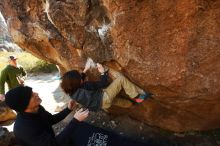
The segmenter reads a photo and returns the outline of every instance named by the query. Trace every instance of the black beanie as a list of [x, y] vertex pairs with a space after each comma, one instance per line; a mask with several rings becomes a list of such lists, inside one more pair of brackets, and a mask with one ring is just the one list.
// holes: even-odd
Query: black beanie
[[8, 91], [5, 96], [5, 101], [8, 106], [12, 109], [18, 112], [23, 112], [27, 107], [31, 98], [32, 94], [32, 88], [27, 86], [21, 86], [14, 88]]

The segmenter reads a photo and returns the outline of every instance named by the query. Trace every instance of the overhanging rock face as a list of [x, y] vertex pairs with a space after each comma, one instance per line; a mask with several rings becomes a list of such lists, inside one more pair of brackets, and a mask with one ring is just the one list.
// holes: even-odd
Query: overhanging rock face
[[[87, 57], [91, 57], [93, 60], [104, 63], [122, 72], [131, 80], [141, 87], [155, 94], [154, 98], [146, 101], [143, 104], [135, 106], [125, 111], [128, 115], [143, 122], [163, 128], [175, 131], [200, 130], [206, 130], [220, 127], [220, 35], [220, 16], [220, 1], [192, 0], [171, 1], [167, 0], [116, 0], [76, 0], [72, 1], [64, 0], [60, 1], [56, 0], [1, 0], [0, 5], [0, 9], [7, 22], [9, 30], [15, 42], [22, 48], [41, 58], [60, 65], [62, 71], [66, 71], [72, 69], [82, 69]], [[113, 113], [116, 109], [118, 113], [125, 110], [121, 109], [113, 108]]]

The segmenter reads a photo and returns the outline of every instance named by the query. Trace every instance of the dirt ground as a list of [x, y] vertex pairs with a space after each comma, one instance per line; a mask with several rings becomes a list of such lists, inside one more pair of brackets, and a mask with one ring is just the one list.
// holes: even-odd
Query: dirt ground
[[[220, 131], [219, 129], [206, 132], [195, 132], [175, 133], [161, 129], [156, 127], [152, 127], [148, 125], [130, 118], [122, 115], [120, 116], [110, 115], [104, 111], [100, 111], [95, 113], [91, 112], [86, 122], [87, 122], [95, 126], [103, 128], [107, 130], [113, 131], [118, 134], [140, 141], [144, 142], [148, 142], [149, 140], [154, 141], [159, 143], [163, 143], [163, 145], [172, 146], [170, 145], [177, 146], [216, 146], [220, 145]], [[61, 110], [65, 106], [69, 99], [62, 91], [59, 86], [60, 81], [57, 79], [58, 73], [53, 73], [49, 74], [30, 75], [26, 81], [26, 85], [32, 87], [35, 92], [39, 93], [39, 95], [42, 99], [42, 104], [49, 112], [54, 113]], [[54, 126], [55, 131], [58, 132], [62, 130], [63, 128], [73, 116], [73, 112], [62, 122]], [[13, 125], [7, 127], [10, 131]]]

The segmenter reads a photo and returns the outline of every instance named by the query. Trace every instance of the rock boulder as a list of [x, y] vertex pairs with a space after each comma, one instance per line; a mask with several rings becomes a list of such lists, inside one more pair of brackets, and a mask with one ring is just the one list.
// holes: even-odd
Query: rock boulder
[[[220, 127], [220, 30], [219, 32], [220, 25], [219, 21], [220, 17], [220, 1], [216, 0], [176, 0], [172, 1], [168, 0], [111, 0], [76, 0], [72, 1], [64, 0], [34, 0], [13, 0], [9, 1], [5, 0], [1, 0], [0, 5], [0, 10], [5, 18], [11, 35], [13, 39], [20, 47], [36, 56], [53, 63], [58, 64], [63, 72], [72, 69], [82, 69], [87, 57], [91, 57], [95, 61], [103, 63], [120, 71], [124, 74], [132, 81], [147, 91], [154, 93], [154, 98], [146, 101], [140, 105], [134, 106], [126, 112], [129, 116], [155, 126], [175, 131], [202, 130], [206, 130]], [[118, 113], [125, 110], [115, 108]]]

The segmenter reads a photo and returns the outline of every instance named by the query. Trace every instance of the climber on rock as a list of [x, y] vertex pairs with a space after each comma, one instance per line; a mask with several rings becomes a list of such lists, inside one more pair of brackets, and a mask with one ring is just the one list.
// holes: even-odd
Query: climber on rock
[[[123, 88], [125, 92], [135, 103], [142, 103], [144, 100], [149, 98], [152, 94], [144, 91], [130, 81], [120, 73], [112, 69], [107, 69], [107, 67], [102, 67], [104, 66], [98, 63], [97, 64], [97, 68], [101, 75], [100, 76], [100, 80], [98, 81], [84, 81], [85, 77], [85, 73], [90, 69], [90, 65], [86, 65], [81, 75], [78, 71], [74, 70], [69, 71], [64, 74], [61, 81], [61, 87], [65, 93], [69, 95], [71, 99], [75, 100], [77, 102], [91, 111], [96, 111], [100, 109], [108, 110], [107, 109], [113, 104], [122, 107], [127, 108], [131, 106], [132, 102], [129, 100], [124, 99], [120, 98], [115, 98]], [[109, 85], [108, 81], [109, 77], [109, 73], [110, 74], [115, 78], [111, 84]]]

